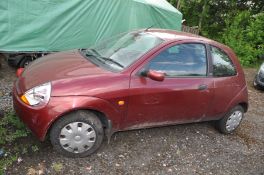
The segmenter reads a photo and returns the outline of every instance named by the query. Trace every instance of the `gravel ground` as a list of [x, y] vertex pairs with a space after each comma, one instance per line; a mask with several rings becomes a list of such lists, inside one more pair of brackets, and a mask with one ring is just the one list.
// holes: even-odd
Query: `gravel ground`
[[15, 73], [15, 69], [9, 67], [4, 60], [0, 53], [0, 60], [2, 61], [2, 65], [0, 68], [0, 110], [5, 111], [7, 111], [12, 108], [12, 100], [10, 92], [11, 92], [13, 86], [13, 82], [14, 82], [16, 78]]
[[[222, 135], [215, 129], [213, 123], [208, 122], [173, 126], [140, 130], [121, 132], [114, 134], [109, 145], [106, 140], [98, 151], [90, 157], [79, 159], [70, 159], [62, 156], [53, 151], [49, 141], [40, 144], [33, 136], [28, 137], [25, 141], [32, 142], [40, 145], [40, 150], [36, 153], [30, 153], [23, 157], [23, 161], [19, 164], [14, 164], [13, 167], [9, 168], [7, 174], [39, 174], [43, 173], [48, 174], [226, 174], [241, 174], [264, 175], [264, 169], [264, 93], [256, 90], [251, 85], [257, 69], [245, 69], [246, 76], [248, 84], [250, 99], [250, 107], [240, 127], [234, 134], [228, 135]], [[0, 73], [0, 109], [6, 109], [11, 108], [11, 99], [9, 95], [15, 75], [15, 71], [3, 63]]]

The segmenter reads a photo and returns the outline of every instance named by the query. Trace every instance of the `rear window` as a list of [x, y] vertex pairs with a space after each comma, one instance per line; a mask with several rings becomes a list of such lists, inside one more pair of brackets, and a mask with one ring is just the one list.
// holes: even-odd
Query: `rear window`
[[235, 67], [233, 63], [229, 57], [225, 52], [218, 48], [213, 46], [211, 46], [211, 50], [213, 65], [213, 76], [218, 77], [224, 77], [233, 76], [237, 74]]

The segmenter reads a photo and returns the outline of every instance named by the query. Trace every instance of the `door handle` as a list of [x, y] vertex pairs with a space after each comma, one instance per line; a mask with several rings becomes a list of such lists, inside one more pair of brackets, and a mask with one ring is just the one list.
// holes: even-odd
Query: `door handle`
[[203, 84], [201, 85], [199, 85], [198, 90], [205, 90], [209, 87], [207, 85]]

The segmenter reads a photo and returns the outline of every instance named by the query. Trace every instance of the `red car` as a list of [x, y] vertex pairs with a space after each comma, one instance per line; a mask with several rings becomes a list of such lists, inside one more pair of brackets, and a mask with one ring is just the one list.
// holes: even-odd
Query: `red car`
[[221, 133], [230, 133], [238, 127], [248, 107], [248, 94], [244, 74], [236, 56], [231, 49], [217, 42], [199, 36], [168, 30], [150, 29], [136, 31], [128, 33], [124, 33], [102, 42], [91, 48], [58, 53], [49, 55], [35, 61], [25, 69], [16, 82], [13, 91], [14, 107], [18, 115], [24, 122], [42, 142], [48, 136], [55, 149], [66, 156], [75, 157], [85, 157], [97, 150], [101, 144], [104, 136], [109, 139], [114, 132], [126, 130], [185, 123], [216, 120]]

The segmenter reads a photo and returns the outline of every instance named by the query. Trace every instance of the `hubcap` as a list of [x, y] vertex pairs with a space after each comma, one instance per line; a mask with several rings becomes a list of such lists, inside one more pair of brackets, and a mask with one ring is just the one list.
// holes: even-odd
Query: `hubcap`
[[94, 144], [96, 140], [96, 135], [95, 131], [92, 126], [86, 123], [80, 122], [74, 122], [67, 125], [63, 128], [62, 128], [59, 139], [60, 143], [60, 144], [63, 148], [69, 152], [76, 153], [81, 153], [86, 151], [90, 149]]
[[241, 111], [236, 111], [232, 113], [229, 117], [226, 123], [226, 127], [227, 131], [230, 131], [228, 132], [232, 131], [237, 128], [240, 123], [242, 119], [242, 115], [243, 116]]

